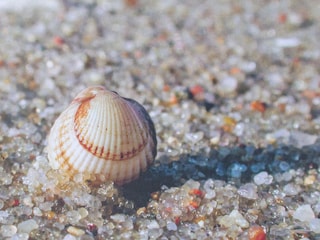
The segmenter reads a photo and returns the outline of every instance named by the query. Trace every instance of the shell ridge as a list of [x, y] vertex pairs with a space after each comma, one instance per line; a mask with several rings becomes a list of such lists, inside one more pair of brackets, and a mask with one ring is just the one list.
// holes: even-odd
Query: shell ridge
[[69, 142], [62, 136], [70, 136], [70, 129], [72, 129], [70, 125], [72, 125], [72, 122], [68, 114], [72, 115], [75, 111], [75, 109], [72, 105], [68, 108], [62, 114], [62, 118], [60, 118], [60, 122], [55, 123], [56, 126], [60, 126], [58, 125], [61, 124], [58, 134], [59, 135], [57, 144], [58, 144], [57, 148], [59, 149], [59, 158], [58, 158], [60, 163], [64, 169], [72, 169], [72, 167], [69, 163], [68, 148], [66, 148], [66, 146], [65, 142]]
[[[87, 111], [88, 105], [87, 107], [88, 102], [86, 101], [87, 102], [80, 103], [74, 116], [74, 130], [76, 133], [78, 140], [82, 145], [86, 145], [86, 141], [85, 136], [87, 135], [88, 129], [86, 126], [87, 126], [87, 121], [85, 121], [85, 116], [89, 115], [88, 114]], [[86, 149], [89, 147], [85, 147]]]
[[[108, 128], [106, 118], [107, 120], [108, 116], [107, 111], [100, 111], [100, 118], [103, 119], [103, 120], [100, 126], [100, 136], [97, 136], [97, 140], [96, 141], [98, 146], [94, 155], [100, 158], [103, 156], [104, 152], [104, 146], [106, 138], [104, 136], [108, 134]], [[105, 103], [101, 105], [103, 109], [107, 109], [108, 107], [109, 106]]]
[[[104, 158], [105, 160], [109, 160], [111, 156], [111, 150], [114, 143], [114, 139], [115, 133], [114, 135], [115, 119], [113, 105], [114, 104], [110, 104], [109, 106], [108, 104], [109, 112], [108, 117], [110, 118], [109, 125], [108, 123], [109, 127], [108, 141], [107, 145], [105, 145], [106, 152], [106, 156]], [[115, 170], [116, 164], [110, 164], [109, 171], [111, 179], [112, 178], [114, 178], [112, 174], [113, 174]]]
[[122, 144], [125, 144], [126, 148], [126, 150], [127, 151], [123, 152], [123, 156], [122, 159], [125, 159], [130, 158], [131, 154], [132, 156], [132, 150], [133, 150], [137, 149], [136, 142], [137, 141], [133, 141], [132, 136], [135, 136], [135, 129], [133, 124], [132, 117], [132, 112], [130, 108], [126, 102], [125, 101], [122, 107], [123, 108], [122, 112], [125, 114], [123, 114], [124, 122], [124, 126], [127, 130], [125, 135], [126, 139], [126, 141]]
[[[87, 104], [85, 105], [80, 104], [80, 105], [75, 116], [75, 122], [78, 124], [75, 124], [74, 129], [75, 132], [77, 137], [77, 141], [87, 150], [95, 156], [97, 156], [96, 152], [99, 145], [96, 144], [97, 140], [97, 136], [101, 135], [100, 133], [99, 135], [99, 120], [103, 118], [102, 114], [102, 111], [89, 111], [84, 115], [80, 114], [83, 112], [83, 108], [88, 108], [90, 107], [90, 103], [86, 101], [82, 104]], [[97, 128], [92, 129], [92, 126], [98, 126]], [[89, 106], [85, 106], [88, 104], [89, 104]]]
[[[92, 118], [92, 124], [88, 124], [88, 128], [90, 127], [92, 130], [92, 134], [88, 134], [91, 135], [90, 144], [91, 148], [90, 151], [93, 155], [98, 157], [99, 156], [97, 152], [100, 147], [101, 149], [101, 145], [99, 145], [99, 142], [102, 135], [102, 129], [104, 121], [106, 118], [104, 115], [104, 111], [95, 111], [96, 113], [89, 117]], [[105, 106], [103, 99], [102, 99], [97, 96], [97, 100], [99, 105], [103, 110]], [[102, 122], [101, 120], [102, 118]]]
[[93, 173], [94, 175], [93, 179], [100, 179], [101, 181], [112, 180], [119, 184], [123, 184], [133, 180], [152, 163], [156, 154], [156, 150], [157, 140], [154, 126], [150, 117], [144, 107], [134, 100], [124, 98], [111, 91], [106, 90], [102, 87], [91, 87], [79, 93], [66, 110], [62, 112], [55, 122], [50, 132], [48, 140], [48, 156], [50, 164], [65, 170], [71, 177], [78, 172], [85, 172], [90, 174], [90, 180]]
[[[125, 179], [127, 175], [130, 175], [130, 170], [132, 163], [132, 161], [126, 161], [127, 159], [131, 159], [127, 156], [130, 156], [129, 153], [131, 145], [127, 144], [128, 140], [130, 143], [129, 134], [131, 131], [132, 125], [129, 120], [130, 120], [128, 116], [131, 111], [128, 111], [128, 107], [126, 102], [121, 99], [121, 103], [118, 111], [122, 114], [117, 115], [120, 116], [118, 124], [119, 132], [121, 132], [121, 139], [119, 139], [119, 143], [117, 144], [120, 144], [121, 148], [119, 148], [119, 158], [120, 156], [119, 165], [119, 171], [118, 178], [121, 179]], [[120, 129], [121, 126], [123, 126], [124, 130]], [[130, 107], [129, 110], [131, 110]]]
[[[121, 127], [123, 124], [121, 107], [117, 107], [114, 103], [115, 114], [114, 112], [115, 129], [115, 133], [117, 134], [113, 134], [115, 139], [114, 140], [114, 147], [113, 152], [114, 156], [119, 156], [119, 160], [121, 160], [121, 149], [120, 147], [122, 144], [123, 137], [122, 134], [120, 134], [122, 131]], [[120, 106], [122, 105], [120, 102]]]
[[157, 141], [155, 128], [152, 120], [146, 109], [140, 104], [136, 101], [132, 99], [125, 98], [126, 100], [132, 104], [133, 108], [134, 108], [145, 118], [142, 118], [142, 119], [147, 127], [148, 129], [148, 137], [151, 138], [149, 141], [152, 140], [153, 157], [155, 157], [157, 153], [156, 144], [157, 146]]
[[128, 102], [128, 104], [132, 110], [131, 113], [135, 119], [135, 123], [136, 122], [138, 127], [136, 128], [135, 129], [135, 136], [136, 136], [139, 138], [137, 139], [140, 144], [137, 144], [137, 148], [136, 151], [139, 152], [143, 149], [144, 149], [147, 144], [148, 134], [149, 133], [144, 133], [143, 129], [145, 128], [144, 123], [141, 121], [142, 117], [138, 112], [134, 111], [136, 109], [132, 106], [131, 102]]
[[[108, 147], [110, 143], [110, 137], [109, 137], [112, 133], [111, 128], [112, 130], [112, 122], [110, 121], [106, 121], [106, 137], [103, 139], [100, 140], [103, 142], [101, 151], [101, 155], [99, 157], [103, 158], [104, 160], [108, 160], [109, 156], [108, 155], [109, 149]], [[110, 104], [109, 106], [106, 101], [105, 106], [105, 117], [108, 118], [111, 116], [112, 116]]]
[[[128, 141], [134, 146], [126, 152], [126, 156], [123, 158], [131, 158], [140, 154], [140, 153], [145, 147], [146, 143], [146, 139], [140, 134], [141, 130], [142, 127], [140, 122], [141, 122], [139, 118], [128, 102], [125, 102], [126, 106], [126, 108], [130, 110], [129, 111], [125, 111], [127, 122], [129, 126], [128, 129], [128, 135], [127, 133]], [[131, 133], [129, 138], [129, 132]]]

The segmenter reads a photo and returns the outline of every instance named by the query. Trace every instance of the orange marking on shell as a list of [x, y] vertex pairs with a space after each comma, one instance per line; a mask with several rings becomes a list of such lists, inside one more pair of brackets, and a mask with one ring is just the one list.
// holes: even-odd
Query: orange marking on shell
[[77, 102], [84, 102], [89, 100], [95, 97], [97, 93], [102, 92], [100, 91], [105, 91], [104, 87], [98, 86], [96, 87], [90, 87], [83, 91], [78, 94], [76, 98], [72, 101], [72, 103]]

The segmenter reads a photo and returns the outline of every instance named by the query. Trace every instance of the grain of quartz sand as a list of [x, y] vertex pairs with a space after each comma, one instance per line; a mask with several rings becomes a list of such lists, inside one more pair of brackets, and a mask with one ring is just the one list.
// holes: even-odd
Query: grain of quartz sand
[[[227, 239], [319, 239], [320, 188], [319, 183], [319, 80], [319, 4], [315, 1], [272, 1], [262, 3], [258, 1], [201, 1], [151, 1], [49, 1], [41, 2], [20, 0], [0, 2], [0, 105], [0, 238], [11, 239]], [[80, 173], [70, 182], [64, 173], [59, 174], [49, 167], [45, 151], [46, 137], [54, 121], [79, 91], [91, 85], [102, 85], [143, 104], [154, 122], [158, 138], [158, 154], [155, 164], [136, 181], [120, 189], [108, 181], [97, 188], [82, 183], [83, 177]]]

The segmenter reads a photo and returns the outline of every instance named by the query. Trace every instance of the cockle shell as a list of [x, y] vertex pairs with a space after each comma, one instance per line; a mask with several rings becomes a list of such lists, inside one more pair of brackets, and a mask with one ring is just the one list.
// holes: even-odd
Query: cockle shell
[[157, 143], [155, 129], [152, 120], [143, 106], [131, 99], [121, 97], [115, 92], [107, 90], [104, 87], [98, 86], [87, 88], [78, 94], [66, 110], [62, 112], [55, 122], [49, 134], [47, 150], [50, 165], [55, 169], [63, 169], [68, 175], [73, 176], [78, 173], [87, 173], [96, 180], [101, 181], [111, 180], [120, 185], [131, 181], [137, 178], [141, 172], [145, 170], [153, 161], [156, 155], [156, 147]]

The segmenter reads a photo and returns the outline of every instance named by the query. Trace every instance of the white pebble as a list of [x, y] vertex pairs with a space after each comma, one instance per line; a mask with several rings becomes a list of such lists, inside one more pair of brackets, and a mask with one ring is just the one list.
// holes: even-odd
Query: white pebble
[[204, 137], [204, 133], [200, 131], [199, 132], [191, 133], [186, 133], [185, 135], [185, 139], [186, 141], [191, 143], [194, 144], [198, 142]]
[[243, 197], [249, 199], [257, 199], [258, 197], [257, 190], [257, 186], [255, 184], [251, 183], [247, 183], [247, 184], [241, 186], [238, 190], [238, 194]]
[[0, 222], [5, 222], [8, 217], [9, 217], [9, 213], [6, 211], [0, 211]]
[[200, 220], [197, 224], [199, 225], [199, 227], [203, 228], [205, 223], [202, 219], [201, 222]]
[[311, 219], [309, 223], [310, 227], [310, 230], [318, 234], [320, 233], [320, 219], [318, 218], [313, 218], [315, 219]]
[[275, 38], [275, 43], [277, 47], [284, 48], [290, 48], [299, 46], [301, 43], [300, 39], [296, 38], [277, 38], [276, 40]]
[[191, 179], [186, 182], [185, 183], [182, 187], [184, 189], [199, 189], [200, 185], [200, 184], [199, 182], [192, 179]]
[[293, 196], [298, 195], [301, 190], [302, 189], [298, 186], [292, 183], [290, 183], [286, 184], [283, 188], [283, 190], [286, 195]]
[[28, 240], [29, 238], [29, 234], [27, 233], [18, 233], [14, 235], [13, 235], [10, 240]]
[[41, 203], [39, 204], [39, 208], [44, 211], [51, 211], [51, 207], [53, 206], [53, 202], [48, 201], [48, 202]]
[[123, 214], [115, 214], [110, 217], [113, 221], [114, 221], [118, 223], [124, 222], [125, 220], [125, 215]]
[[68, 211], [66, 214], [67, 218], [69, 222], [69, 223], [73, 224], [77, 224], [78, 222], [81, 218], [81, 216], [79, 212], [75, 210], [70, 210], [72, 211]]
[[303, 222], [306, 222], [311, 220], [315, 218], [315, 215], [310, 205], [311, 204], [306, 204], [298, 207], [293, 214], [293, 218]]
[[18, 232], [21, 233], [28, 233], [28, 234], [33, 230], [37, 229], [39, 226], [36, 222], [35, 220], [31, 219], [24, 221], [18, 224]]
[[230, 214], [229, 216], [234, 219], [236, 224], [242, 228], [246, 228], [249, 227], [249, 223], [248, 222], [241, 214], [238, 210], [233, 210]]
[[177, 230], [177, 226], [174, 222], [170, 221], [168, 221], [166, 226], [168, 231], [176, 231]]
[[238, 85], [237, 79], [233, 77], [228, 76], [219, 80], [218, 88], [220, 93], [228, 94], [232, 93], [237, 89]]
[[[291, 144], [300, 148], [307, 145], [311, 145], [315, 143], [318, 137], [317, 135], [314, 135], [306, 133], [299, 131], [292, 131], [291, 134], [290, 138], [290, 142]], [[301, 109], [305, 110], [306, 108], [305, 106], [301, 106]], [[306, 115], [310, 113], [308, 112], [304, 114]]]
[[76, 240], [78, 239], [74, 236], [70, 234], [68, 234], [62, 239], [65, 240]]
[[160, 229], [149, 229], [148, 233], [149, 239], [159, 239], [159, 237], [163, 234], [163, 230], [159, 228]]
[[215, 197], [216, 196], [216, 192], [214, 190], [214, 181], [211, 179], [210, 179], [205, 182], [203, 187], [205, 191], [205, 198], [207, 199], [211, 199]]
[[16, 235], [17, 230], [16, 226], [12, 225], [2, 225], [0, 229], [0, 232], [3, 237], [10, 237], [14, 235], [15, 233]]
[[241, 214], [238, 210], [233, 210], [230, 214], [222, 217], [218, 220], [220, 224], [226, 227], [230, 227], [236, 225], [237, 225], [242, 228], [247, 228], [249, 227], [249, 223]]
[[292, 170], [289, 171], [282, 174], [282, 181], [287, 181], [287, 182], [291, 181], [292, 178], [294, 174], [295, 173], [290, 171]]
[[147, 228], [150, 229], [156, 229], [160, 228], [160, 227], [157, 221], [155, 220], [151, 220], [148, 225]]
[[270, 175], [266, 172], [264, 171], [259, 173], [254, 176], [254, 181], [256, 185], [261, 185], [263, 184], [268, 185], [272, 183], [273, 179], [272, 175]]
[[36, 216], [42, 216], [42, 212], [38, 207], [34, 207], [33, 210], [33, 214]]
[[30, 196], [27, 196], [23, 198], [23, 201], [24, 205], [31, 207], [33, 207], [33, 205], [32, 200]]

